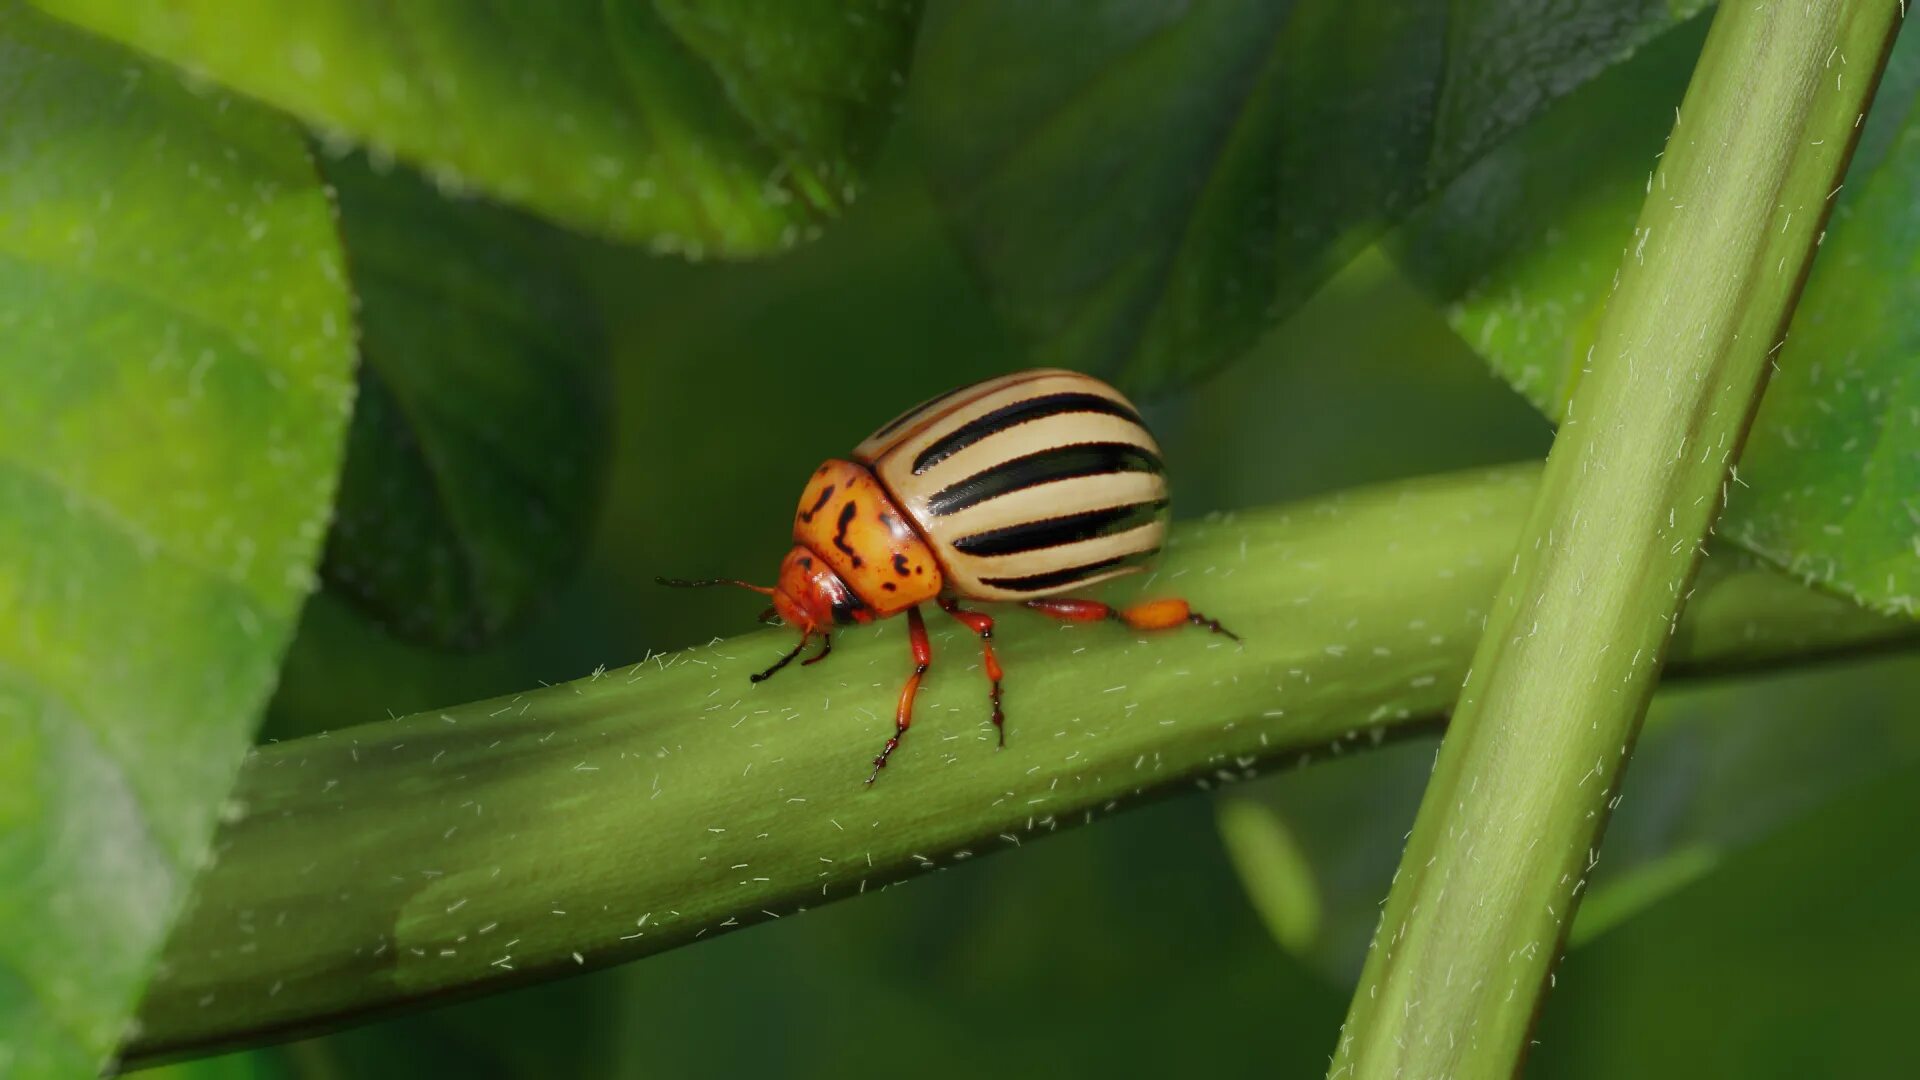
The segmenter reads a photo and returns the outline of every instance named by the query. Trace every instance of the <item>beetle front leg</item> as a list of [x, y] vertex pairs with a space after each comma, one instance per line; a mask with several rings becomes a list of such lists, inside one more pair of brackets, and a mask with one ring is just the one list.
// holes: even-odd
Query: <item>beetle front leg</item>
[[[792, 650], [768, 668], [756, 674], [750, 675], [750, 681], [757, 684], [771, 677], [797, 657], [805, 647], [811, 635], [803, 634]], [[804, 666], [812, 661], [802, 662]]]
[[999, 746], [1005, 746], [1004, 716], [1002, 706], [1002, 671], [991, 643], [995, 619], [983, 613], [963, 610], [953, 598], [941, 598], [938, 602], [944, 611], [965, 625], [980, 638], [985, 672], [990, 681], [990, 700], [992, 711], [992, 722], [995, 727]]
[[802, 661], [802, 666], [810, 666], [823, 660], [831, 654], [831, 640], [832, 636], [830, 632], [822, 632], [822, 647], [816, 655]]
[[931, 648], [919, 606], [907, 610], [910, 645], [916, 668], [902, 689], [896, 712], [896, 730], [886, 743], [881, 753], [873, 761], [873, 770], [865, 783], [872, 785], [910, 726], [913, 703], [922, 678], [930, 666]]
[[1099, 621], [1112, 618], [1138, 630], [1162, 630], [1189, 624], [1203, 627], [1238, 642], [1240, 638], [1217, 621], [1192, 610], [1187, 601], [1176, 598], [1148, 601], [1119, 610], [1099, 601], [1065, 598], [1048, 598], [1026, 601], [1025, 606], [1049, 617], [1072, 622]]

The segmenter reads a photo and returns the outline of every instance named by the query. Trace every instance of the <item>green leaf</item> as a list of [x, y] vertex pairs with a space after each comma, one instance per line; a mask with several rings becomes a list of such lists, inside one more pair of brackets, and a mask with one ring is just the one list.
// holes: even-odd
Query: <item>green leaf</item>
[[462, 647], [478, 646], [512, 624], [552, 590], [581, 555], [595, 515], [610, 435], [606, 358], [597, 315], [554, 236], [516, 215], [478, 203], [447, 201], [406, 171], [377, 172], [357, 156], [326, 163], [325, 174], [337, 187], [343, 234], [360, 303], [362, 367], [339, 507], [322, 570], [327, 584], [406, 638]]
[[[277, 1050], [263, 1050], [249, 1053], [232, 1054], [177, 1063], [139, 1071], [140, 1080], [320, 1080], [333, 1074], [317, 1070], [296, 1069], [287, 1058], [294, 1058], [294, 1053]], [[313, 1055], [301, 1053], [297, 1060], [304, 1065]]]
[[170, 72], [8, 2], [0, 4], [0, 409], [0, 1072], [10, 1077], [93, 1075], [111, 1053], [206, 844], [310, 582], [334, 487], [351, 395], [351, 317], [338, 241], [323, 188], [292, 125], [242, 100], [189, 91]]
[[[1920, 185], [1920, 43], [1911, 36], [1895, 52], [1834, 213], [1738, 468], [1738, 479], [1719, 530], [1797, 573], [1883, 611], [1920, 613], [1920, 383], [1910, 370], [1920, 347], [1920, 209], [1911, 195]], [[1393, 245], [1404, 267], [1449, 308], [1449, 317], [1461, 335], [1551, 418], [1562, 417], [1607, 300], [1620, 253], [1633, 241], [1634, 221], [1701, 39], [1690, 28], [1574, 96], [1466, 174], [1410, 220]]]
[[1144, 393], [1179, 386], [1236, 358], [1388, 225], [1559, 97], [1697, 10], [1701, 3], [1623, 5], [1613, 0], [1482, 0], [1464, 5], [1245, 0], [1187, 5], [1110, 0], [1097, 4], [936, 4], [927, 16], [910, 107], [933, 179], [957, 223], [959, 236], [1009, 320], [1027, 337], [1036, 360], [1108, 373]]
[[575, 228], [686, 254], [751, 255], [787, 247], [841, 211], [855, 196], [860, 172], [892, 114], [918, 13], [918, 0], [735, 0], [638, 3], [554, 0], [476, 6], [459, 0], [321, 0], [292, 4], [236, 4], [220, 0], [34, 0], [46, 9], [278, 106], [330, 135], [404, 158], [448, 186], [469, 187], [533, 209]]

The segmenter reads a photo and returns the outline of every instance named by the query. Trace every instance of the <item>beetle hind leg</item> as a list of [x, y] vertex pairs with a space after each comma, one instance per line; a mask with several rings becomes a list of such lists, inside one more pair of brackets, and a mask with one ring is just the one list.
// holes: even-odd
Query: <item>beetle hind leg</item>
[[1113, 619], [1139, 630], [1163, 630], [1185, 625], [1199, 626], [1237, 642], [1242, 640], [1218, 621], [1193, 610], [1186, 600], [1175, 598], [1147, 601], [1121, 609], [1093, 600], [1065, 598], [1047, 598], [1026, 601], [1025, 606], [1047, 616], [1068, 622], [1087, 622]]
[[977, 635], [981, 643], [984, 670], [990, 682], [991, 717], [1000, 747], [1005, 747], [1004, 715], [1002, 705], [1002, 682], [1003, 674], [991, 642], [995, 619], [983, 613], [964, 610], [952, 598], [943, 598], [938, 601], [942, 609]]
[[1190, 624], [1204, 627], [1213, 633], [1220, 634], [1237, 643], [1241, 643], [1242, 639], [1234, 632], [1226, 628], [1216, 619], [1209, 618], [1198, 612], [1189, 611], [1186, 621]]

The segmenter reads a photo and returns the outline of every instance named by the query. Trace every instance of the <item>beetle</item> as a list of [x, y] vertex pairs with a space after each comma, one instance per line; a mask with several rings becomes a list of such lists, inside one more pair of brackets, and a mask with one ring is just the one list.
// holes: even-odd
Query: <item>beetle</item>
[[914, 666], [899, 695], [894, 731], [874, 761], [867, 783], [874, 783], [910, 727], [915, 696], [932, 658], [920, 605], [933, 602], [979, 637], [998, 745], [1005, 746], [1001, 667], [992, 645], [994, 617], [961, 605], [971, 601], [1019, 603], [1043, 615], [1072, 623], [1114, 619], [1141, 631], [1196, 625], [1239, 642], [1240, 638], [1178, 598], [1153, 600], [1122, 608], [1060, 594], [1143, 570], [1162, 549], [1170, 499], [1160, 449], [1134, 406], [1114, 388], [1094, 377], [1066, 370], [1036, 369], [978, 382], [932, 398], [896, 417], [855, 447], [850, 459], [830, 459], [813, 472], [795, 511], [793, 541], [771, 588], [729, 578], [694, 581], [660, 578], [660, 584], [682, 587], [736, 585], [770, 597], [773, 603], [762, 615], [800, 630], [793, 649], [751, 680], [760, 683], [788, 665], [818, 635], [822, 646], [802, 667], [829, 656], [833, 629], [905, 614]]

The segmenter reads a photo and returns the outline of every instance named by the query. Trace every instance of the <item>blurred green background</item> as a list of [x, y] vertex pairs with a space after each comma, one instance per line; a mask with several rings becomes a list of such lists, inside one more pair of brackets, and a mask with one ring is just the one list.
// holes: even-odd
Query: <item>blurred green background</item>
[[[1254, 909], [1219, 838], [1209, 797], [1185, 794], [1001, 856], [637, 964], [280, 1047], [150, 1071], [152, 1077], [620, 1076], [859, 1075], [904, 1070], [933, 1076], [1320, 1075], [1350, 991], [1331, 969], [1279, 947]], [[556, 235], [600, 311], [612, 355], [612, 451], [603, 504], [583, 566], [534, 618], [485, 651], [454, 655], [400, 643], [328, 592], [310, 601], [262, 738], [281, 739], [573, 677], [750, 627], [754, 606], [738, 596], [658, 590], [654, 574], [769, 576], [786, 543], [785, 521], [808, 470], [911, 401], [1022, 362], [942, 229], [909, 136], [893, 137], [861, 202], [818, 243], [764, 264], [689, 264]], [[1822, 785], [1699, 879], [1575, 948], [1561, 968], [1529, 1074], [1548, 1077], [1885, 1075], [1899, 1019], [1920, 989], [1920, 935], [1907, 911], [1920, 869], [1905, 840], [1920, 771], [1894, 761]], [[1384, 257], [1368, 252], [1263, 342], [1256, 356], [1178, 395], [1145, 403], [1173, 468], [1179, 516], [1268, 503], [1385, 479], [1544, 455], [1549, 426], [1474, 355]], [[1839, 715], [1886, 719], [1911, 710], [1920, 662], [1898, 656], [1666, 692], [1654, 725], [1706, 722], [1806, 730]], [[1339, 800], [1287, 800], [1292, 787], [1310, 782], [1379, 807], [1389, 828], [1349, 887], [1347, 918], [1367, 921], [1398, 852], [1393, 814], [1409, 822], [1433, 743], [1422, 741], [1235, 788], [1278, 801], [1302, 834], [1340, 823], [1312, 820]], [[1682, 800], [1720, 760], [1708, 754], [1692, 769], [1630, 769], [1623, 799], [1630, 807]], [[1840, 727], [1806, 751], [1846, 759], [1859, 753]]]

